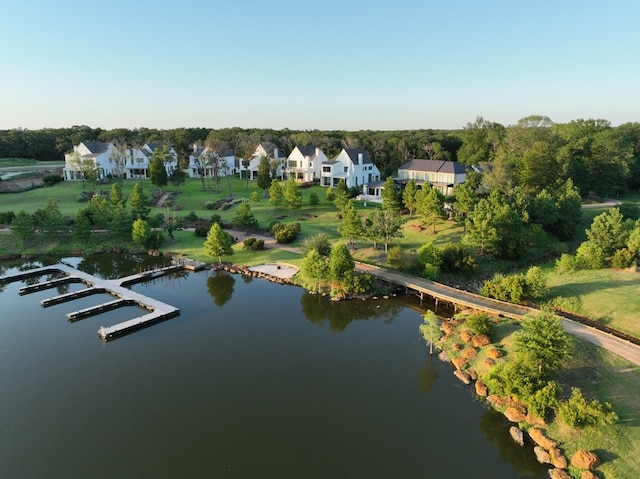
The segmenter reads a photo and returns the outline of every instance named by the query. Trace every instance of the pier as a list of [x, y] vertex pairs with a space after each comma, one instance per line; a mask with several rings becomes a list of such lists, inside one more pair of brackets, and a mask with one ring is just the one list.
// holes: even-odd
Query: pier
[[69, 321], [73, 322], [122, 307], [131, 306], [136, 306], [148, 311], [148, 313], [109, 327], [100, 326], [98, 333], [103, 340], [107, 341], [161, 321], [178, 316], [180, 312], [178, 308], [130, 290], [124, 286], [153, 279], [180, 269], [196, 270], [199, 265], [194, 262], [188, 262], [179, 259], [171, 265], [117, 279], [107, 280], [99, 278], [61, 263], [51, 266], [37, 268], [24, 272], [0, 278], [0, 283], [8, 283], [44, 275], [59, 274], [63, 277], [20, 288], [19, 294], [24, 295], [71, 283], [86, 283], [87, 288], [41, 300], [41, 306], [47, 307], [96, 294], [105, 293], [115, 296], [115, 300], [80, 310], [71, 312], [66, 315]]

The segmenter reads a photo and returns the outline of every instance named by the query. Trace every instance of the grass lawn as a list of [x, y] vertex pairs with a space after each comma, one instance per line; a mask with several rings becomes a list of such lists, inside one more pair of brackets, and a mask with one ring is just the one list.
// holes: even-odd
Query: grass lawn
[[571, 312], [585, 316], [598, 321], [605, 325], [640, 338], [640, 275], [634, 271], [606, 269], [602, 270], [584, 270], [558, 276], [555, 272], [549, 272], [547, 276], [548, 284], [550, 289], [546, 299], [551, 301], [555, 298], [562, 298], [554, 302]]

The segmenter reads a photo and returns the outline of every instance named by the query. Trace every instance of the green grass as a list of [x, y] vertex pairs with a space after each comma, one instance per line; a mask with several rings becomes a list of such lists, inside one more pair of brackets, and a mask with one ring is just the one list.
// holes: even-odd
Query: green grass
[[570, 312], [586, 316], [610, 327], [640, 338], [640, 276], [634, 271], [626, 271], [606, 269], [604, 270], [583, 270], [567, 274], [559, 275], [552, 271], [548, 273], [547, 278], [550, 289], [546, 297], [550, 302], [554, 298], [562, 298], [553, 302], [562, 306]]
[[31, 166], [41, 163], [34, 159], [16, 158], [0, 158], [0, 168], [5, 167], [10, 167]]

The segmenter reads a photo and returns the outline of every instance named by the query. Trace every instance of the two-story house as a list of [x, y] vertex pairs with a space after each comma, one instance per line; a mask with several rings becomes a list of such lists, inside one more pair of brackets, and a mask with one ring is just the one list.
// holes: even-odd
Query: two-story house
[[328, 159], [321, 149], [313, 145], [309, 145], [300, 147], [296, 146], [287, 158], [286, 167], [287, 176], [293, 176], [299, 182], [308, 183], [320, 180], [322, 169], [322, 164], [328, 161]]
[[217, 169], [217, 176], [235, 175], [238, 171], [238, 163], [232, 150], [228, 149], [224, 151], [214, 151], [206, 147], [194, 144], [192, 153], [189, 156], [189, 163], [188, 170], [190, 178], [212, 178], [216, 176]]
[[467, 174], [466, 168], [460, 163], [453, 161], [449, 161], [418, 159], [414, 159], [403, 165], [398, 170], [398, 174], [397, 178], [399, 182], [405, 183], [412, 179], [419, 185], [427, 183], [436, 188], [445, 195], [451, 195], [456, 185], [463, 183], [466, 180]]
[[250, 157], [246, 160], [240, 160], [240, 178], [246, 178], [248, 174], [250, 179], [256, 179], [257, 177], [259, 165], [263, 157], [269, 157], [270, 161], [275, 160], [278, 164], [276, 171], [276, 177], [282, 177], [286, 158], [282, 155], [277, 146], [269, 142], [264, 142], [258, 145]]
[[[156, 143], [148, 143], [140, 148], [126, 148], [120, 153], [114, 144], [94, 141], [86, 141], [74, 146], [72, 153], [65, 154], [65, 165], [63, 172], [65, 180], [82, 180], [84, 173], [88, 169], [93, 169], [98, 180], [111, 176], [124, 176], [128, 179], [143, 178], [149, 178], [149, 165], [155, 149], [162, 146]], [[165, 162], [165, 168], [169, 176], [178, 166], [177, 155], [174, 149], [169, 148], [169, 160]]]
[[322, 163], [321, 181], [321, 186], [332, 187], [336, 187], [341, 179], [344, 179], [347, 187], [362, 187], [380, 181], [380, 172], [370, 159], [364, 148], [356, 147], [358, 148], [343, 148], [339, 154], [334, 158], [326, 161]]

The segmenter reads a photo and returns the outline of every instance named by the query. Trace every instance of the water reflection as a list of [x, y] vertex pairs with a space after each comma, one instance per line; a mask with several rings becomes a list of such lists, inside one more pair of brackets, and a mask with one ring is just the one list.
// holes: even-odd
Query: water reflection
[[336, 332], [343, 331], [352, 321], [361, 320], [369, 320], [383, 318], [385, 323], [390, 323], [395, 320], [404, 306], [393, 300], [352, 300], [335, 302], [328, 299], [327, 297], [315, 294], [305, 293], [300, 298], [303, 313], [310, 322], [317, 324], [329, 323], [329, 329]]
[[535, 477], [539, 478], [547, 476], [545, 469], [540, 467], [531, 448], [531, 444], [526, 442], [524, 447], [529, 449], [530, 454], [523, 454], [523, 448], [515, 443], [511, 438], [508, 432], [510, 424], [501, 414], [492, 409], [486, 409], [482, 415], [479, 422], [479, 427], [488, 442], [495, 443], [497, 447], [500, 458], [503, 462], [509, 463], [517, 472], [527, 477]]
[[217, 306], [221, 307], [229, 301], [232, 297], [234, 292], [235, 280], [234, 276], [227, 272], [223, 271], [214, 271], [211, 276], [207, 279], [207, 289], [209, 293], [214, 300], [214, 302]]
[[171, 263], [171, 258], [167, 257], [154, 257], [121, 253], [106, 253], [88, 256], [82, 259], [78, 264], [77, 268], [85, 272], [104, 279], [115, 279], [153, 268], [166, 266]]
[[436, 382], [439, 377], [438, 370], [439, 365], [437, 361], [440, 361], [432, 355], [431, 355], [429, 359], [425, 364], [423, 368], [419, 374], [420, 378], [421, 390], [424, 393], [428, 393]]

